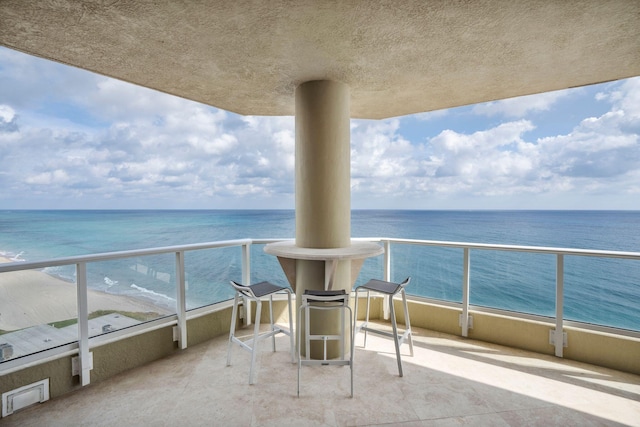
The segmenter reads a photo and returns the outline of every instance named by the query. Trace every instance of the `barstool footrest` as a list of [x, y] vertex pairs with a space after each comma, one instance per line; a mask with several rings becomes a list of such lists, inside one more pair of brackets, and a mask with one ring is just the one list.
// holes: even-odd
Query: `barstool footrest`
[[[337, 359], [302, 359], [299, 366], [350, 366], [351, 362], [349, 360]], [[299, 390], [298, 393], [299, 396]]]
[[[371, 332], [378, 335], [385, 336], [390, 338], [394, 338], [394, 333], [389, 331], [382, 330], [367, 326], [360, 325], [362, 326], [357, 327], [355, 334], [361, 331]], [[401, 346], [410, 335], [412, 334], [410, 330], [406, 330], [401, 334], [397, 334], [399, 345]]]
[[281, 333], [285, 335], [291, 335], [288, 329], [278, 327], [268, 332], [262, 332], [256, 339], [252, 333], [252, 335], [238, 336], [235, 335], [231, 338], [233, 342], [237, 343], [244, 349], [251, 352], [254, 341], [258, 342], [265, 339], [269, 338]]

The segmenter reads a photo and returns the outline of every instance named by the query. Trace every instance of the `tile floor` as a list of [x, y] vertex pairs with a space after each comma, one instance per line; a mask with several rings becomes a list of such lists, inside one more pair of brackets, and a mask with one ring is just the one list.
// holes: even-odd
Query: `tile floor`
[[232, 366], [226, 368], [227, 339], [221, 337], [150, 364], [39, 405], [26, 409], [0, 420], [1, 426], [349, 426], [640, 426], [640, 376], [428, 331], [417, 328], [414, 332], [415, 356], [408, 357], [408, 345], [402, 346], [405, 377], [398, 377], [393, 342], [387, 338], [370, 335], [366, 349], [362, 348], [362, 333], [356, 340], [354, 380], [355, 396], [349, 397], [349, 367], [303, 367], [300, 397], [296, 397], [297, 367], [290, 362], [287, 337], [279, 336], [279, 350], [273, 354], [263, 342], [256, 385], [248, 385], [249, 354], [234, 345]]

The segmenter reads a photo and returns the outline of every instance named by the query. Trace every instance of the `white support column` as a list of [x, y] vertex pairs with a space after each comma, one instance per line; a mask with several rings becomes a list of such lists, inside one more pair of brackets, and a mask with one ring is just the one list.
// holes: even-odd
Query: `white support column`
[[332, 81], [311, 81], [302, 84], [296, 88], [296, 167], [296, 246], [310, 248], [333, 248], [348, 247], [350, 243], [350, 98], [348, 85]]
[[79, 263], [76, 265], [77, 285], [77, 296], [78, 338], [79, 351], [78, 362], [78, 373], [80, 377], [80, 381], [82, 386], [90, 385], [90, 372], [92, 368], [92, 355], [89, 350], [88, 306], [87, 272], [86, 263]]
[[176, 309], [178, 321], [177, 327], [178, 333], [178, 344], [180, 349], [187, 349], [187, 333], [186, 310], [186, 284], [185, 273], [184, 252], [176, 252], [176, 282], [177, 297], [176, 302], [177, 306]]
[[462, 337], [467, 337], [469, 328], [469, 315], [470, 271], [470, 248], [464, 248], [463, 257], [463, 272], [462, 295], [462, 312], [460, 320], [462, 332]]
[[[305, 248], [345, 248], [351, 245], [350, 218], [350, 91], [346, 84], [333, 81], [309, 81], [297, 86], [295, 94], [295, 118], [296, 132], [295, 165], [296, 185], [295, 189], [296, 223], [296, 245]], [[324, 261], [296, 260], [296, 300], [299, 307], [305, 289], [324, 290], [326, 269]], [[347, 260], [337, 264], [333, 279], [333, 289], [351, 291], [351, 262]], [[323, 331], [333, 331], [339, 327], [339, 316], [315, 309], [310, 321], [315, 325], [320, 325]], [[337, 357], [338, 348], [332, 345], [329, 351], [330, 357]], [[322, 357], [314, 345], [311, 350], [313, 359]]]

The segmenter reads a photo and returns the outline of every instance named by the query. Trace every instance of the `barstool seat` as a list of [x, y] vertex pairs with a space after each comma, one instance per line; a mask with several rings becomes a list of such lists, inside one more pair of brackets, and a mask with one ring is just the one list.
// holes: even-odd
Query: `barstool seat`
[[[401, 283], [396, 283], [374, 279], [355, 288], [355, 312], [357, 317], [358, 309], [358, 292], [361, 290], [367, 290], [367, 298], [366, 317], [364, 322], [359, 326], [356, 317], [355, 325], [354, 338], [360, 330], [365, 332], [364, 343], [365, 348], [366, 344], [367, 331], [381, 335], [392, 337], [394, 340], [399, 376], [403, 376], [400, 348], [404, 341], [408, 339], [410, 350], [410, 355], [413, 356], [413, 348], [412, 335], [405, 289], [410, 280], [410, 276]], [[392, 326], [392, 332], [385, 331], [369, 326], [369, 319], [370, 292], [376, 292], [388, 296], [389, 302], [389, 309]], [[398, 331], [396, 317], [393, 301], [393, 297], [399, 293], [402, 295], [405, 323], [405, 330], [401, 335]]]
[[[303, 365], [337, 365], [350, 367], [351, 397], [353, 396], [353, 313], [349, 305], [349, 296], [345, 290], [305, 290], [298, 313], [298, 330], [297, 334], [298, 350], [298, 397], [300, 392], [301, 369]], [[340, 310], [340, 332], [336, 334], [311, 334], [310, 314], [311, 310]], [[310, 341], [323, 341], [323, 359], [310, 359]], [[327, 359], [327, 341], [338, 341], [340, 348], [340, 358]], [[349, 317], [349, 326], [350, 348], [348, 358], [345, 351], [345, 314]], [[304, 338], [305, 354], [303, 359], [301, 352], [303, 341], [301, 341], [301, 325], [304, 320], [305, 334]]]
[[[249, 379], [249, 384], [254, 384], [255, 380], [255, 368], [258, 350], [258, 345], [261, 340], [271, 337], [273, 351], [276, 351], [275, 335], [281, 333], [290, 336], [290, 350], [292, 363], [295, 363], [291, 293], [290, 288], [276, 285], [267, 281], [260, 282], [252, 285], [243, 285], [231, 280], [231, 285], [235, 289], [235, 293], [230, 330], [227, 359], [227, 366], [231, 366], [231, 352], [232, 344], [235, 343], [251, 353], [251, 363]], [[237, 337], [235, 334], [235, 328], [237, 320], [238, 305], [242, 297], [248, 300], [256, 302], [256, 311], [254, 323], [254, 334], [248, 337]], [[273, 295], [279, 292], [283, 292], [287, 293], [288, 300], [289, 322], [289, 331], [274, 324], [273, 317]], [[260, 333], [260, 326], [262, 303], [262, 299], [269, 296], [270, 322], [270, 330], [266, 332]]]

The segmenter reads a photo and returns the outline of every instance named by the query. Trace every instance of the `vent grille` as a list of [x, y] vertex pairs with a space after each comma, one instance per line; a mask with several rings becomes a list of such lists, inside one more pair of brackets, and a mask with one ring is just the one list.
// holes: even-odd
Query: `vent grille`
[[24, 386], [2, 394], [2, 417], [5, 417], [19, 410], [37, 403], [41, 403], [45, 401], [49, 400], [49, 378]]

